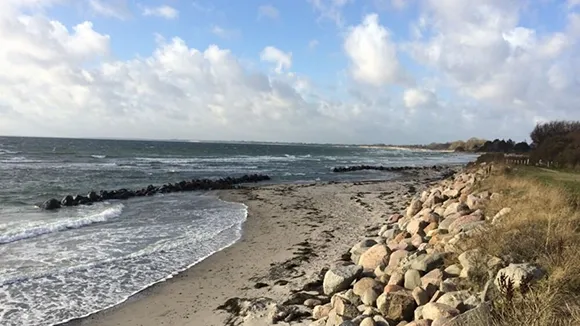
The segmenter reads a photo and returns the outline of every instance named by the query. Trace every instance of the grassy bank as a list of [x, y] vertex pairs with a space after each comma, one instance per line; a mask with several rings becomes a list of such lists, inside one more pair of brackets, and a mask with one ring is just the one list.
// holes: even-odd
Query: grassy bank
[[534, 167], [520, 167], [508, 168], [499, 166], [495, 168], [491, 176], [478, 185], [479, 190], [500, 194], [499, 198], [492, 200], [484, 209], [487, 216], [493, 216], [505, 207], [511, 208], [511, 212], [504, 217], [501, 222], [493, 225], [489, 231], [474, 238], [474, 246], [480, 247], [485, 252], [511, 263], [532, 262], [547, 272], [542, 281], [517, 292], [508, 286], [501, 291], [494, 294], [494, 325], [580, 325], [580, 174], [566, 171], [557, 171]]

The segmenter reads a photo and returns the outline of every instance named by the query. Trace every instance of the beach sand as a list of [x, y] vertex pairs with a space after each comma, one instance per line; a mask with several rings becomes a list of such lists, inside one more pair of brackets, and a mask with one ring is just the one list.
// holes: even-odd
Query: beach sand
[[[120, 305], [85, 318], [67, 323], [66, 326], [91, 325], [157, 326], [162, 325], [231, 325], [230, 314], [217, 308], [231, 298], [247, 298], [266, 297], [279, 301], [289, 297], [292, 289], [298, 289], [308, 280], [320, 273], [321, 269], [339, 258], [364, 236], [375, 236], [380, 226], [389, 215], [402, 211], [413, 195], [437, 180], [438, 172], [426, 170], [406, 172], [393, 181], [341, 183], [275, 185], [221, 192], [217, 194], [224, 200], [245, 203], [248, 207], [248, 218], [243, 227], [242, 239], [230, 247], [214, 254], [198, 264], [167, 281], [154, 285]], [[279, 325], [289, 325], [283, 322]]]

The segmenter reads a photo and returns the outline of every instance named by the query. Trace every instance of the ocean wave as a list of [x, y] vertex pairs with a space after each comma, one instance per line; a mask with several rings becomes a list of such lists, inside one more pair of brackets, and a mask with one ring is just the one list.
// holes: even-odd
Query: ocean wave
[[124, 205], [120, 204], [115, 206], [110, 207], [99, 213], [75, 219], [67, 219], [45, 224], [28, 224], [6, 232], [0, 233], [0, 244], [4, 244], [36, 237], [43, 235], [62, 231], [70, 229], [76, 229], [93, 224], [105, 222], [120, 216]]
[[106, 155], [91, 155], [92, 158], [101, 159], [103, 159], [107, 157]]

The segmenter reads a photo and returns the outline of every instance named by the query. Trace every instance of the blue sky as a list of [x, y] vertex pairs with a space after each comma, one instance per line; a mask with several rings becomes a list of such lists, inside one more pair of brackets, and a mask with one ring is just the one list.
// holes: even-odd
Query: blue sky
[[[88, 0], [6, 0], [0, 7], [0, 36], [7, 40], [0, 54], [0, 112], [0, 134], [43, 136], [275, 140], [292, 141], [409, 143], [452, 140], [472, 137], [525, 139], [535, 123], [551, 119], [579, 118], [578, 75], [580, 28], [580, 0], [485, 0], [474, 2], [459, 0], [308, 0], [278, 1]], [[79, 120], [81, 114], [92, 122]]]

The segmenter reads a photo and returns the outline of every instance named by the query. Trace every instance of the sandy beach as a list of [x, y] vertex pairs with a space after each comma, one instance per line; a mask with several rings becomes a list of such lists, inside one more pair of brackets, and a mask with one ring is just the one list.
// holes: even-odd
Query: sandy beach
[[170, 325], [236, 325], [235, 316], [217, 308], [230, 299], [239, 298], [268, 298], [278, 302], [284, 300], [310, 280], [317, 277], [322, 268], [337, 260], [364, 236], [373, 236], [382, 222], [391, 214], [402, 211], [412, 196], [439, 179], [440, 172], [430, 170], [408, 171], [391, 181], [371, 181], [348, 183], [292, 184], [257, 187], [216, 193], [224, 200], [245, 203], [248, 207], [248, 218], [244, 225], [242, 239], [230, 247], [218, 252], [166, 282], [159, 283], [132, 297], [125, 303], [82, 319], [69, 322], [66, 326], [89, 325], [134, 325], [147, 326]]

